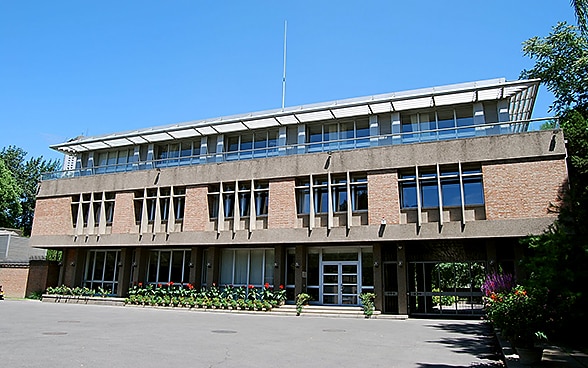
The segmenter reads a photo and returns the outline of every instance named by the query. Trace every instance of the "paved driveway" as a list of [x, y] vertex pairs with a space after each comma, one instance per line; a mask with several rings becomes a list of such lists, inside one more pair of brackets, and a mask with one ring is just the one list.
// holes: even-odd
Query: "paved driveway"
[[43, 303], [29, 300], [6, 300], [0, 302], [0, 367], [280, 367], [399, 367], [403, 368], [454, 367], [501, 367], [489, 330], [479, 321], [351, 319], [299, 316], [257, 315], [146, 308]]

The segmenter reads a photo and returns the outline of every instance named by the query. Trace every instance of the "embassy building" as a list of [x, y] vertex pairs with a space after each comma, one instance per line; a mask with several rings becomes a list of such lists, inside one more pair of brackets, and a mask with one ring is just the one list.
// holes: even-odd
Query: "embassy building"
[[376, 293], [376, 308], [383, 313], [413, 316], [481, 314], [482, 305], [481, 282], [491, 269], [519, 273], [518, 263], [525, 251], [518, 239], [543, 232], [556, 218], [550, 210], [567, 179], [565, 140], [560, 129], [538, 129], [552, 120], [530, 119], [540, 81], [494, 79], [321, 103], [91, 137], [80, 137], [50, 147], [75, 159], [75, 168], [43, 175], [38, 194], [30, 245], [63, 251], [59, 282], [69, 286], [104, 287], [123, 297], [135, 283], [166, 283], [202, 285], [284, 285], [290, 301], [301, 291], [312, 295], [312, 303], [323, 305], [359, 305], [361, 292]]

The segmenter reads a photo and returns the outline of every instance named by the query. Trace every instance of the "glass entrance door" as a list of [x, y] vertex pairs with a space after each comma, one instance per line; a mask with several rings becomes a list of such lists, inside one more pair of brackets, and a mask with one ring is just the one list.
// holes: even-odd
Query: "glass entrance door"
[[322, 300], [323, 304], [332, 305], [357, 305], [358, 301], [359, 279], [358, 274], [359, 262], [355, 261], [333, 261], [322, 263]]

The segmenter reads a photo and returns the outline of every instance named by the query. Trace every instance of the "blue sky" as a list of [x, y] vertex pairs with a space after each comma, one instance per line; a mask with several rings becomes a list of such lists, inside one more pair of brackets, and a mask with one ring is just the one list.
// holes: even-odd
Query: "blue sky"
[[[78, 135], [96, 135], [281, 107], [284, 21], [288, 21], [286, 106], [290, 106], [492, 78], [518, 79], [521, 70], [532, 67], [533, 62], [521, 53], [521, 43], [532, 36], [546, 36], [558, 21], [576, 22], [568, 0], [422, 1], [251, 1], [157, 1], [153, 0], [49, 1], [6, 0], [0, 3], [0, 147], [16, 144], [31, 155], [61, 160], [62, 155], [50, 149], [49, 145], [63, 142]], [[552, 97], [542, 86], [533, 117], [545, 117]]]

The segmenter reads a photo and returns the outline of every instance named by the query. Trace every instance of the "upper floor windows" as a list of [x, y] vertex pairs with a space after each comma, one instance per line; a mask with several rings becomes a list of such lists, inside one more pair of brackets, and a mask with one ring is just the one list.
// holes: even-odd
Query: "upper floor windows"
[[473, 108], [470, 104], [454, 108], [427, 110], [416, 112], [404, 112], [400, 114], [400, 118], [402, 138], [402, 143], [418, 142], [432, 140], [440, 140], [470, 137], [475, 135], [473, 112]]
[[209, 219], [217, 219], [221, 210], [223, 218], [233, 218], [237, 213], [240, 218], [251, 216], [254, 213], [256, 217], [267, 216], [268, 212], [269, 198], [269, 184], [265, 181], [241, 181], [226, 183], [209, 185], [208, 194]]
[[480, 168], [463, 168], [460, 170], [459, 166], [437, 167], [426, 167], [404, 171], [399, 177], [401, 198], [401, 208], [406, 209], [421, 207], [422, 208], [453, 207], [480, 205], [484, 205], [484, 199], [482, 173]]
[[243, 133], [238, 135], [231, 135], [227, 137], [226, 151], [227, 153], [227, 160], [247, 159], [268, 157], [277, 155], [278, 137], [278, 129], [273, 129], [266, 131], [260, 131]]
[[149, 230], [146, 226], [152, 226], [151, 231], [157, 232], [162, 230], [162, 226], [167, 226], [166, 230], [175, 230], [175, 223], [181, 223], [184, 218], [186, 187], [162, 187], [158, 188], [147, 188], [140, 190], [134, 192], [134, 211], [136, 224], [140, 226], [141, 232]]
[[73, 195], [71, 205], [72, 223], [73, 227], [78, 229], [80, 235], [83, 228], [85, 233], [104, 233], [106, 226], [111, 226], [113, 222], [115, 201], [115, 193], [111, 192], [98, 192], [94, 193], [85, 193]]
[[340, 122], [335, 121], [318, 124], [307, 125], [306, 132], [306, 143], [308, 143], [308, 152], [320, 152], [332, 150], [340, 150], [367, 147], [370, 145], [369, 139], [370, 133], [368, 117], [360, 119]]
[[298, 214], [309, 214], [311, 209], [310, 205], [311, 201], [311, 191], [312, 195], [313, 210], [315, 214], [329, 213], [329, 187], [330, 189], [330, 200], [332, 204], [332, 212], [336, 213], [348, 211], [348, 205], [352, 212], [366, 211], [368, 207], [367, 199], [368, 195], [367, 184], [367, 178], [365, 174], [353, 174], [348, 176], [344, 174], [342, 175], [319, 176], [310, 178], [299, 178], [296, 182], [296, 205]]

